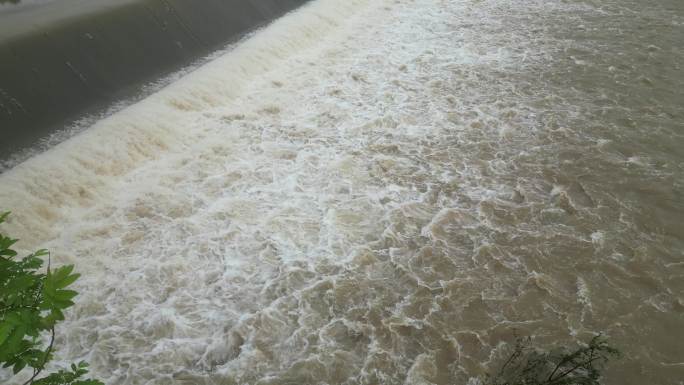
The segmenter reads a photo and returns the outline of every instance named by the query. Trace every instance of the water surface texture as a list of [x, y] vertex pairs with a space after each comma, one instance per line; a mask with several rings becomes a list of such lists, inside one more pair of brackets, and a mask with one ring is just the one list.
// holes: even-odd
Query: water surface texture
[[49, 247], [58, 263], [75, 263], [82, 274], [78, 304], [58, 332], [59, 358], [90, 361], [95, 375], [113, 384], [473, 384], [476, 377], [496, 368], [515, 334], [532, 335], [537, 346], [567, 345], [602, 331], [626, 356], [608, 367], [606, 385], [684, 384], [684, 125], [684, 4], [680, 1], [470, 0], [318, 0], [283, 18], [227, 53], [154, 95], [99, 122], [82, 133], [0, 175], [0, 202], [15, 213], [5, 230], [23, 238], [23, 248]]

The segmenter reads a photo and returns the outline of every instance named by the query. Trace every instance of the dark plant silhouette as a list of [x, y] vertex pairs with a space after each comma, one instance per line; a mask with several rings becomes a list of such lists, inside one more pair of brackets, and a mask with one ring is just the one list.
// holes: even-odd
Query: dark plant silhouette
[[484, 381], [488, 385], [599, 385], [602, 376], [601, 371], [606, 363], [612, 358], [621, 356], [618, 350], [608, 345], [606, 339], [599, 335], [591, 339], [589, 343], [572, 351], [565, 349], [549, 352], [543, 351], [530, 347], [530, 338], [518, 338], [511, 354], [503, 364], [498, 373]]

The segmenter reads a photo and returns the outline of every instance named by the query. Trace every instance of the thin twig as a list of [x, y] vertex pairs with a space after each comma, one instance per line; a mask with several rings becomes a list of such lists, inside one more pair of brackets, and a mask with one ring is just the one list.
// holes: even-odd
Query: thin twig
[[39, 368], [34, 369], [34, 375], [22, 385], [27, 385], [32, 384], [35, 379], [43, 370], [47, 362], [52, 350], [55, 339], [55, 332], [54, 325], [51, 329], [51, 338], [50, 343], [46, 351], [44, 356], [43, 361]]
[[514, 352], [503, 365], [499, 373], [499, 375], [505, 374], [504, 373], [506, 368], [513, 360], [518, 358], [522, 353], [522, 347], [520, 342], [519, 341], [516, 343], [516, 347]]
[[568, 370], [557, 377], [550, 382], [552, 384], [571, 373], [582, 366], [589, 364], [596, 360], [600, 359], [600, 357], [596, 357], [596, 358], [591, 359], [581, 363]]
[[551, 381], [553, 378], [555, 374], [562, 365], [570, 361], [571, 360], [567, 357], [563, 357], [560, 361], [556, 366], [552, 372], [549, 376], [547, 380], [547, 381]]

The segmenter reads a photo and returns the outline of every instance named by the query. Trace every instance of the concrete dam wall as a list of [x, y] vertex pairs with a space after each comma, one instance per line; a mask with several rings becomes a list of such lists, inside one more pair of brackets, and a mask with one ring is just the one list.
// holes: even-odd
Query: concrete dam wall
[[32, 2], [26, 0], [16, 5], [1, 5], [0, 10], [0, 155], [0, 159], [27, 147], [85, 114], [101, 111], [116, 101], [139, 94], [143, 85], [167, 75], [220, 48], [303, 4], [308, 0], [60, 0]]

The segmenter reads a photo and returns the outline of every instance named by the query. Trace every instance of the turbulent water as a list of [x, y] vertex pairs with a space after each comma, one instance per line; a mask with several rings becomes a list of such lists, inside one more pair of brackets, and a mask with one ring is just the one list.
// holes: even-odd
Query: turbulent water
[[684, 384], [684, 3], [678, 0], [480, 0], [318, 0], [271, 25], [227, 53], [152, 96], [101, 121], [84, 132], [0, 175], [0, 202], [15, 213], [4, 230], [23, 239], [22, 248], [49, 247], [57, 263], [75, 263], [80, 273], [78, 304], [58, 331], [58, 356], [66, 362], [87, 358], [96, 376], [114, 384], [474, 384], [478, 376], [496, 369], [515, 335], [532, 335], [537, 347], [568, 346], [602, 331], [625, 355], [606, 371], [605, 385]]

